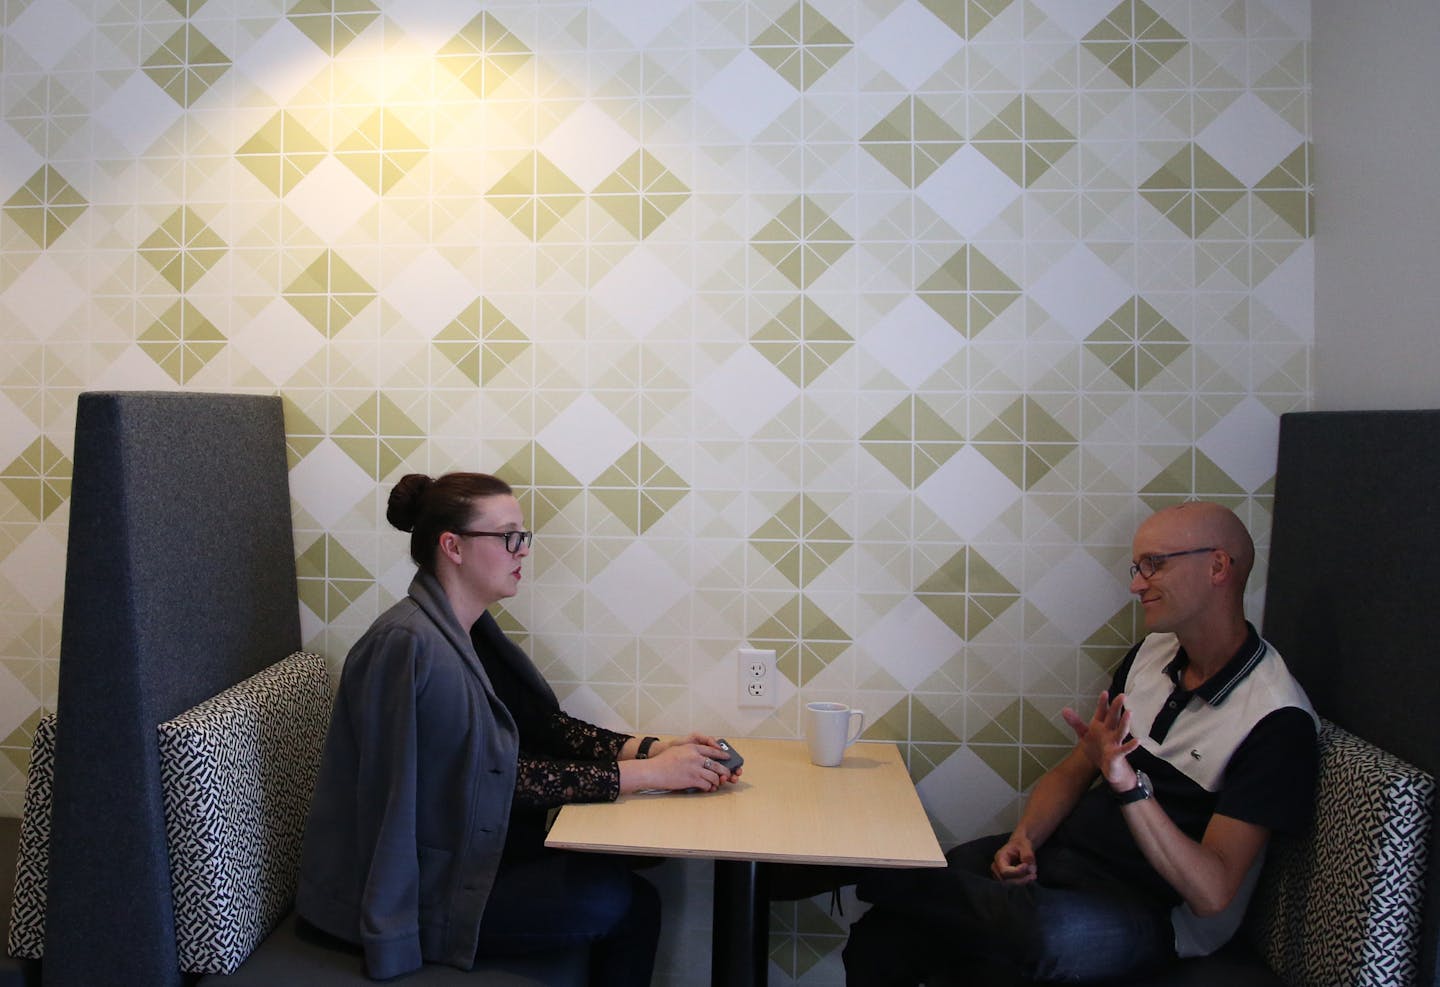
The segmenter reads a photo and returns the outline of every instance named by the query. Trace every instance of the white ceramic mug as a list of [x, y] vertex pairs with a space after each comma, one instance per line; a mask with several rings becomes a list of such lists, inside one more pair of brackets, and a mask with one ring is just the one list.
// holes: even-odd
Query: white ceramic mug
[[821, 766], [836, 766], [841, 763], [846, 749], [858, 739], [864, 727], [865, 715], [863, 711], [837, 702], [809, 702], [806, 708], [806, 723], [805, 734], [812, 763]]

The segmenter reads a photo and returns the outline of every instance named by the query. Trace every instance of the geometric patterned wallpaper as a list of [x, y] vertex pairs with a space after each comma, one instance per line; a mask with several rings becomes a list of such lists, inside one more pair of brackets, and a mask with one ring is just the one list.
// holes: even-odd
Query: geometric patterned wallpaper
[[[1310, 404], [1314, 316], [1307, 3], [1301, 0], [680, 0], [483, 3], [467, 0], [0, 0], [0, 694], [0, 812], [19, 813], [31, 730], [54, 701], [75, 396], [86, 388], [211, 389], [280, 393], [285, 401], [305, 639], [334, 661], [409, 581], [404, 538], [383, 522], [384, 495], [402, 472], [485, 468], [516, 484], [537, 537], [525, 588], [503, 612], [573, 711], [616, 727], [796, 736], [804, 700], [837, 697], [867, 709], [870, 737], [899, 741], [944, 843], [1011, 825], [1022, 790], [1068, 746], [1059, 708], [1091, 697], [1137, 630], [1126, 574], [1132, 528], [1153, 507], [1195, 495], [1226, 501], [1252, 526], [1264, 558], [1278, 414]], [[777, 914], [776, 972], [809, 982], [837, 972], [835, 922], [805, 902]], [[734, 648], [745, 643], [777, 648], [784, 684], [774, 713], [735, 708]]]

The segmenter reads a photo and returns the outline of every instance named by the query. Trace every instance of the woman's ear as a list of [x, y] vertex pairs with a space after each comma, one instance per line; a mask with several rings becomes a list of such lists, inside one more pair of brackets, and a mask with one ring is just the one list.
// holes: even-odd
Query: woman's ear
[[452, 563], [457, 565], [461, 564], [460, 538], [452, 532], [445, 531], [440, 534], [437, 545], [439, 552]]

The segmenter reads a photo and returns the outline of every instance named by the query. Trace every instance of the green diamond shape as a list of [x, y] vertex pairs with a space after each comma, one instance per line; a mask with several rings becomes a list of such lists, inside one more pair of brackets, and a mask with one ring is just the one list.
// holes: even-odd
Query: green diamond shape
[[751, 345], [798, 386], [808, 386], [853, 347], [853, 339], [821, 307], [806, 296], [799, 296], [793, 300], [776, 316], [759, 329], [751, 338]]
[[844, 57], [853, 47], [851, 40], [808, 3], [803, 0], [789, 8], [754, 39], [751, 46], [754, 53], [799, 91], [805, 91]]
[[379, 16], [379, 8], [368, 0], [298, 0], [286, 15], [291, 23], [324, 52], [333, 57], [342, 51]]
[[293, 115], [280, 110], [237, 150], [236, 159], [275, 195], [282, 197], [312, 171], [325, 157], [327, 149]]
[[752, 630], [748, 639], [754, 646], [772, 648], [776, 651], [776, 670], [798, 686], [807, 684], [852, 644], [851, 638], [823, 609], [803, 594], [795, 594]]
[[47, 437], [42, 435], [36, 439], [0, 473], [0, 480], [30, 513], [40, 520], [44, 520], [69, 498], [71, 487], [71, 463]]
[[1038, 401], [1029, 396], [1016, 400], [974, 437], [975, 448], [1020, 488], [1029, 490], [1079, 446], [1075, 438], [1048, 413]]
[[963, 437], [922, 398], [910, 394], [862, 436], [861, 446], [872, 456], [908, 487], [912, 489], [921, 484], [963, 447]]
[[1186, 38], [1142, 0], [1125, 0], [1116, 7], [1082, 39], [1082, 47], [1094, 56], [1128, 86], [1140, 87], [1161, 67], [1185, 48]]
[[690, 189], [647, 151], [641, 150], [636, 152], [618, 169], [599, 184], [592, 193], [594, 200], [633, 236], [641, 240], [653, 232], [690, 198]]
[[428, 149], [393, 110], [380, 109], [373, 112], [336, 147], [334, 156], [355, 174], [370, 189], [381, 194], [386, 193], [425, 157]]
[[228, 246], [189, 206], [176, 209], [140, 246], [139, 252], [177, 291], [186, 292], [225, 255]]
[[1013, 0], [921, 0], [922, 4], [956, 33], [967, 40], [971, 40], [1002, 12], [1012, 4]]
[[1141, 499], [1151, 510], [1156, 511], [1197, 497], [1217, 502], [1235, 508], [1245, 500], [1246, 491], [1199, 449], [1191, 448], [1180, 454], [1143, 486], [1140, 492]]
[[1193, 237], [1201, 236], [1222, 215], [1244, 196], [1244, 185], [1198, 145], [1190, 144], [1182, 148], [1140, 185], [1140, 195], [1187, 235]]
[[171, 35], [143, 64], [145, 74], [181, 106], [189, 108], [208, 91], [231, 66], [231, 60], [193, 25], [187, 24]]
[[1016, 183], [1029, 188], [1077, 144], [1074, 136], [1031, 96], [1015, 98], [975, 135], [972, 145]]
[[338, 617], [374, 584], [374, 578], [334, 536], [325, 533], [297, 557], [297, 586], [300, 600], [323, 621], [329, 622]]
[[187, 383], [225, 347], [226, 339], [218, 329], [185, 299], [173, 303], [168, 310], [139, 336], [138, 347], [178, 383]]
[[504, 476], [516, 491], [523, 510], [535, 530], [540, 531], [582, 493], [583, 488], [578, 479], [573, 476], [539, 444], [531, 442], [527, 444], [502, 465], [497, 475]]
[[542, 154], [532, 151], [526, 155], [485, 194], [486, 201], [501, 213], [523, 234], [538, 242], [584, 199], [581, 189], [552, 162]]
[[854, 246], [850, 234], [831, 218], [828, 213], [805, 195], [793, 200], [771, 221], [760, 230], [752, 241], [752, 246], [798, 288], [807, 288]]
[[915, 596], [963, 640], [972, 640], [1020, 599], [1019, 591], [975, 549], [967, 547], [960, 550], [915, 590]]
[[958, 331], [972, 339], [981, 332], [1021, 296], [1020, 288], [977, 248], [964, 244], [921, 284], [915, 294]]
[[1189, 341], [1142, 297], [1133, 296], [1086, 338], [1085, 348], [1131, 389], [1138, 390], [1146, 386], [1161, 372], [1189, 349]]
[[798, 494], [750, 535], [750, 545], [797, 587], [803, 587], [820, 575], [849, 550], [854, 539], [808, 496]]
[[1254, 194], [1301, 236], [1308, 237], [1314, 229], [1314, 195], [1310, 183], [1312, 146], [1306, 143], [1301, 145], [1254, 186]]
[[960, 148], [963, 142], [959, 134], [922, 99], [911, 95], [903, 99], [862, 137], [861, 146], [897, 178], [911, 188], [916, 188], [926, 180]]
[[688, 494], [689, 486], [658, 454], [642, 443], [637, 443], [591, 483], [591, 492], [631, 530], [641, 535], [656, 523]]
[[333, 337], [347, 326], [376, 296], [374, 289], [335, 251], [326, 248], [288, 287], [282, 296], [313, 326], [328, 337]]
[[435, 58], [479, 98], [489, 98], [505, 83], [525, 69], [534, 56], [503, 23], [489, 13], [482, 13], [473, 19], [441, 48]]
[[435, 348], [474, 384], [487, 384], [531, 347], [528, 337], [494, 305], [486, 299], [478, 299], [435, 336]]
[[365, 399], [331, 434], [335, 444], [372, 477], [383, 481], [423, 444], [426, 433], [386, 395], [376, 391]]
[[88, 203], [60, 172], [47, 163], [41, 167], [4, 203], [4, 213], [37, 244], [47, 249], [68, 229], [75, 223], [88, 207]]

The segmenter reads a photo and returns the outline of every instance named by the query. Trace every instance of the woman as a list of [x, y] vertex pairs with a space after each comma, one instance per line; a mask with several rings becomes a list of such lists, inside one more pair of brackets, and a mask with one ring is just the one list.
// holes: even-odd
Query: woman
[[666, 740], [615, 733], [567, 716], [533, 663], [499, 628], [487, 608], [517, 592], [532, 537], [510, 486], [486, 474], [454, 473], [435, 479], [411, 473], [390, 494], [386, 519], [411, 535], [411, 554], [418, 568], [406, 597], [378, 618], [347, 655], [307, 825], [297, 903], [301, 916], [321, 930], [363, 946], [369, 976], [388, 979], [433, 961], [468, 969], [478, 955], [524, 952], [590, 943], [592, 983], [648, 985], [659, 927], [658, 895], [619, 858], [548, 850], [542, 845], [546, 810], [566, 802], [612, 800], [620, 794], [647, 789], [715, 789], [732, 778], [714, 738], [701, 734]]

